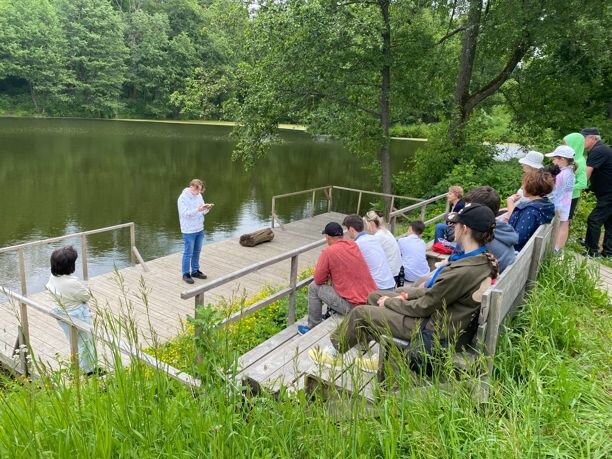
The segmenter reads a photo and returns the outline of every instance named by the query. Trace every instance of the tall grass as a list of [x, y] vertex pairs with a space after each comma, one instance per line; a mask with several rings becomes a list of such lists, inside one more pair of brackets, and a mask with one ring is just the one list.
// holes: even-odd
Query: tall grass
[[358, 397], [346, 397], [342, 409], [319, 398], [310, 400], [304, 392], [247, 398], [222, 366], [226, 355], [232, 354], [231, 343], [210, 327], [204, 330], [206, 356], [202, 365], [194, 369], [202, 379], [202, 389], [195, 393], [162, 374], [136, 364], [121, 367], [104, 379], [71, 380], [50, 376], [36, 383], [15, 386], [0, 393], [0, 457], [250, 457], [335, 458], [410, 457], [447, 458], [456, 457], [609, 457], [612, 453], [609, 438], [611, 414], [609, 340], [612, 332], [609, 297], [597, 290], [594, 269], [567, 259], [547, 261], [540, 275], [538, 283], [500, 341], [488, 403], [479, 405], [461, 383], [451, 392], [434, 383], [427, 391], [415, 390], [414, 377], [406, 368], [399, 369], [398, 384], [382, 392], [372, 407]]

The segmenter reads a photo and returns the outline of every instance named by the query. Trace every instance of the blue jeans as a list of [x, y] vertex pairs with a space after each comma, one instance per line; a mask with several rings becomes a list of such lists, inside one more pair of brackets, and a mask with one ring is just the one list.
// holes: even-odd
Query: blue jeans
[[447, 229], [447, 224], [445, 223], [439, 223], [435, 225], [435, 236], [434, 242], [436, 242], [440, 239], [444, 238], [446, 227]]
[[[94, 341], [91, 333], [77, 331], [77, 340], [79, 364], [80, 369], [85, 373], [93, 372], [97, 366], [97, 361]], [[83, 303], [76, 308], [67, 310], [60, 307], [53, 308], [53, 312], [59, 315], [66, 316], [80, 320], [90, 325], [94, 324], [93, 323], [88, 305]], [[57, 321], [70, 342], [71, 338], [70, 327], [66, 322]]]
[[196, 233], [183, 233], [184, 248], [182, 260], [182, 274], [184, 275], [193, 273], [200, 270], [199, 259], [204, 236], [204, 230]]

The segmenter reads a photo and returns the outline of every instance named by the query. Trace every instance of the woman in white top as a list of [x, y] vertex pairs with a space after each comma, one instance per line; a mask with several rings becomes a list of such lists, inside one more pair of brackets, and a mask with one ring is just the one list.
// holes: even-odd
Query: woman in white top
[[397, 286], [401, 286], [403, 280], [403, 276], [400, 272], [402, 269], [402, 263], [400, 249], [396, 239], [390, 231], [386, 228], [383, 215], [380, 211], [370, 210], [364, 218], [367, 232], [375, 236], [379, 241], [384, 251]]
[[[56, 250], [52, 253], [50, 261], [51, 265], [51, 275], [46, 286], [57, 305], [52, 311], [57, 314], [80, 320], [90, 325], [93, 323], [87, 302], [91, 299], [91, 294], [84, 284], [74, 275], [75, 269], [75, 263], [78, 257], [76, 250], [71, 245]], [[92, 335], [86, 332], [78, 331], [78, 346], [79, 368], [88, 376], [98, 371], [95, 347]], [[70, 327], [66, 322], [58, 321], [70, 343], [71, 338]]]

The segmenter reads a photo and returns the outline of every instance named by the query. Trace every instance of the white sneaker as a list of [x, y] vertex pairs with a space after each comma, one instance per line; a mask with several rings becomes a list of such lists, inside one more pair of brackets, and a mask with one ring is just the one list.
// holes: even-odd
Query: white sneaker
[[312, 361], [320, 365], [331, 367], [338, 366], [342, 364], [342, 359], [337, 350], [331, 345], [327, 345], [322, 351], [320, 347], [314, 347], [309, 350], [308, 353], [309, 356]]
[[356, 363], [358, 368], [363, 371], [371, 373], [375, 373], [378, 372], [379, 366], [379, 354], [375, 354], [370, 357], [363, 357], [357, 358]]

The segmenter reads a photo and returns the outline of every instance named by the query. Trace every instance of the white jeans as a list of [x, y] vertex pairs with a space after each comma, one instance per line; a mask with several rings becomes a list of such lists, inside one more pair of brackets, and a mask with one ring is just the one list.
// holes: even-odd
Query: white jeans
[[[97, 362], [94, 341], [92, 335], [86, 332], [78, 331], [77, 333], [78, 337], [77, 340], [79, 363], [79, 368], [85, 373], [89, 373], [95, 370], [97, 366]], [[66, 316], [73, 318], [78, 319], [91, 325], [93, 324], [89, 308], [87, 304], [82, 304], [77, 307], [68, 310], [58, 307], [53, 308], [53, 312], [59, 315]], [[66, 335], [70, 344], [71, 338], [70, 327], [66, 322], [58, 321], [60, 326]]]

